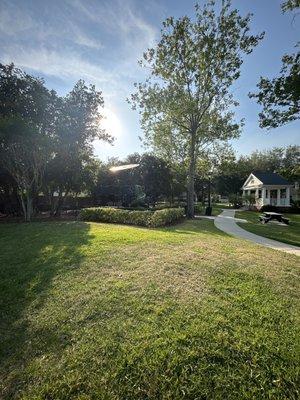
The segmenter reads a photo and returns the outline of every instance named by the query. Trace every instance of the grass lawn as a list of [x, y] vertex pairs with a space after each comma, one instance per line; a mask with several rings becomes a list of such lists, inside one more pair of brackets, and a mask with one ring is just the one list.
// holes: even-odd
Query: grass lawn
[[[212, 216], [216, 216], [222, 213], [223, 209], [231, 209], [232, 207], [226, 204], [217, 203], [212, 205]], [[205, 211], [206, 207], [205, 205], [202, 210], [201, 215], [205, 215]]]
[[286, 217], [290, 219], [290, 224], [285, 226], [274, 224], [273, 223], [261, 224], [259, 221], [259, 217], [262, 213], [261, 212], [247, 211], [240, 211], [235, 214], [236, 218], [241, 218], [246, 219], [249, 223], [239, 223], [240, 226], [246, 230], [259, 235], [293, 245], [300, 246], [300, 214], [285, 214]]
[[227, 399], [299, 399], [299, 365], [300, 311], [299, 258], [230, 237], [217, 230], [210, 220], [195, 220], [168, 228], [152, 230], [140, 228], [105, 224], [74, 222], [50, 222], [26, 224], [0, 224], [0, 399], [50, 400], [89, 399]]

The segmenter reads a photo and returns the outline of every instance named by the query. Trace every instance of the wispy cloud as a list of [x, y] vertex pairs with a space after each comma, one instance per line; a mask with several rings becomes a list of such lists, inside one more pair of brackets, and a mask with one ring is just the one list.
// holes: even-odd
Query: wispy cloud
[[45, 75], [58, 77], [62, 80], [76, 80], [82, 77], [93, 84], [106, 86], [105, 90], [109, 95], [116, 94], [118, 90], [123, 94], [128, 91], [126, 84], [141, 73], [136, 63], [146, 48], [153, 46], [157, 35], [157, 29], [150, 24], [131, 0], [101, 1], [66, 0], [62, 1], [54, 0], [50, 3], [46, 3], [46, 10], [42, 9], [39, 2], [25, 2], [3, 0], [4, 5], [1, 9], [0, 16], [0, 29], [4, 39], [0, 53], [0, 57], [3, 62], [13, 62], [17, 65]]
[[23, 68], [38, 72], [41, 72], [46, 75], [57, 77], [61, 79], [77, 79], [82, 78], [99, 85], [104, 83], [111, 82], [114, 76], [109, 71], [105, 71], [100, 67], [82, 59], [78, 54], [69, 52], [67, 55], [57, 51], [51, 50], [45, 48], [25, 49], [20, 46], [15, 46], [8, 48], [3, 58], [4, 63], [7, 63], [13, 60], [16, 65], [21, 65]]
[[109, 36], [117, 38], [118, 44], [124, 52], [127, 52], [127, 56], [132, 56], [139, 57], [142, 51], [149, 47], [153, 46], [158, 33], [157, 29], [144, 19], [139, 9], [142, 9], [142, 2], [138, 2], [138, 8], [129, 0], [119, 1], [121, 0], [109, 1], [91, 1], [87, 2], [83, 0], [68, 0], [68, 2], [73, 9], [77, 10], [78, 15], [96, 25], [100, 29], [106, 32]]

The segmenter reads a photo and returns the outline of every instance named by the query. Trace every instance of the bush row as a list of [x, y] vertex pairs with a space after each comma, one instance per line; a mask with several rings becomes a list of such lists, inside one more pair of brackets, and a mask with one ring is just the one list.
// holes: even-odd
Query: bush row
[[154, 212], [153, 211], [151, 218], [149, 226], [154, 227], [158, 227], [172, 224], [173, 223], [180, 220], [184, 217], [185, 212], [184, 208], [170, 208], [166, 209], [158, 210]]
[[183, 218], [184, 216], [184, 208], [179, 208], [165, 209], [152, 212], [153, 211], [134, 211], [123, 209], [119, 209], [108, 207], [100, 207], [98, 208], [86, 208], [81, 210], [79, 216], [80, 219], [86, 221], [113, 223], [142, 226], [155, 227], [169, 225]]

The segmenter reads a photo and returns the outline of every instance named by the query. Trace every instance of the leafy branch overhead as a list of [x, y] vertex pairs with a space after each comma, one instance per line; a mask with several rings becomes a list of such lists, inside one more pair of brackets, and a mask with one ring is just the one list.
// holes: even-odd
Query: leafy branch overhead
[[283, 66], [281, 70], [281, 76], [273, 79], [261, 78], [258, 86], [261, 91], [256, 94], [250, 94], [250, 97], [256, 98], [258, 103], [263, 106], [263, 111], [259, 114], [260, 122], [260, 126], [263, 128], [275, 128], [282, 125], [297, 119], [300, 117], [300, 52], [292, 55], [286, 55], [282, 58]]
[[[260, 105], [262, 105], [263, 109], [259, 116], [260, 127], [265, 128], [275, 128], [300, 118], [300, 52], [296, 51], [294, 54], [288, 55], [287, 54], [282, 57], [282, 66], [279, 77], [271, 79], [261, 77], [257, 86], [259, 89], [259, 93], [250, 93], [249, 98], [255, 98]], [[282, 10], [285, 12], [295, 10], [300, 8], [300, 0], [288, 0], [282, 4]], [[297, 44], [295, 49], [299, 49], [299, 44]]]

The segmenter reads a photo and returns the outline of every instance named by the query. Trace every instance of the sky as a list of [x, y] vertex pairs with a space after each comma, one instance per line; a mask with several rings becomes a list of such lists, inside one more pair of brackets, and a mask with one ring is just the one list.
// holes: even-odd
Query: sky
[[[12, 62], [27, 72], [44, 78], [47, 87], [56, 90], [60, 96], [66, 94], [80, 78], [94, 85], [103, 92], [105, 104], [104, 115], [104, 127], [116, 138], [113, 146], [102, 142], [95, 142], [95, 155], [104, 161], [109, 157], [124, 157], [130, 153], [144, 151], [139, 136], [143, 135], [140, 128], [138, 112], [132, 110], [126, 100], [134, 90], [133, 83], [145, 80], [147, 72], [138, 65], [138, 61], [146, 49], [155, 45], [159, 39], [163, 20], [170, 16], [179, 17], [185, 15], [193, 16], [195, 0], [4, 0], [0, 0], [0, 62], [5, 64]], [[248, 154], [257, 149], [261, 150], [273, 147], [300, 143], [300, 120], [275, 129], [267, 131], [259, 128], [258, 115], [261, 108], [256, 104], [254, 99], [249, 99], [248, 92], [256, 92], [256, 86], [260, 76], [272, 78], [279, 74], [282, 54], [295, 52], [294, 46], [300, 37], [300, 17], [291, 13], [282, 14], [280, 7], [281, 0], [232, 0], [232, 4], [244, 15], [249, 12], [253, 13], [251, 31], [255, 34], [265, 31], [265, 37], [251, 55], [245, 57], [240, 78], [234, 86], [234, 95], [240, 104], [236, 111], [237, 119], [244, 118], [245, 123], [241, 137], [231, 143], [238, 154]]]

